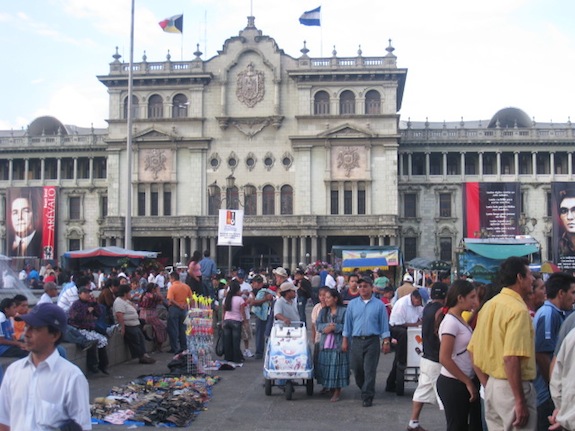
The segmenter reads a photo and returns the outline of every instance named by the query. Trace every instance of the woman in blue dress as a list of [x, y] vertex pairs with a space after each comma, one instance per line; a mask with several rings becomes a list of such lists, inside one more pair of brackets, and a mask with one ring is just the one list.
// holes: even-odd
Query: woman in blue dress
[[342, 351], [342, 333], [346, 309], [343, 305], [341, 297], [338, 291], [334, 289], [329, 289], [325, 295], [325, 306], [320, 312], [316, 324], [317, 331], [321, 334], [319, 346], [318, 367], [318, 381], [323, 387], [333, 391], [332, 397], [330, 401], [334, 402], [339, 401], [342, 388], [349, 385], [349, 378], [350, 370], [348, 353]]

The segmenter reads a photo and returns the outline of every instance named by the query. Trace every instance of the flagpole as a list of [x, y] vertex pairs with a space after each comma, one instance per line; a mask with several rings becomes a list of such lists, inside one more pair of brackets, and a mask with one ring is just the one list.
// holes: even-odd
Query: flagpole
[[134, 37], [134, 18], [135, 0], [131, 0], [131, 14], [130, 37], [129, 70], [128, 68], [128, 89], [127, 124], [127, 130], [126, 157], [127, 161], [126, 172], [126, 205], [125, 230], [124, 247], [127, 249], [132, 249], [132, 222], [131, 218], [132, 204], [132, 125], [133, 69]]

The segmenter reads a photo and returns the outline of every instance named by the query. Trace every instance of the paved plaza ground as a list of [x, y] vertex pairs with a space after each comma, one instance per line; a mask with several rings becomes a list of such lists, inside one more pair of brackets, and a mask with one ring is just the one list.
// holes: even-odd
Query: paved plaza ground
[[[332, 431], [357, 430], [384, 430], [394, 431], [405, 430], [411, 413], [411, 396], [415, 388], [414, 384], [407, 384], [405, 394], [401, 397], [384, 391], [386, 378], [393, 362], [393, 354], [387, 355], [382, 354], [379, 366], [376, 387], [376, 395], [373, 406], [369, 408], [362, 407], [359, 389], [356, 387], [352, 376], [350, 386], [344, 389], [342, 399], [336, 403], [330, 403], [328, 395], [319, 395], [320, 388], [316, 387], [313, 397], [307, 396], [304, 387], [297, 387], [291, 401], [286, 400], [283, 392], [274, 386], [271, 397], [264, 394], [262, 368], [263, 360], [247, 359], [243, 367], [232, 371], [221, 371], [216, 373], [223, 378], [213, 389], [213, 396], [206, 411], [200, 413], [196, 420], [186, 430], [243, 430], [250, 431], [265, 430], [284, 431], [328, 430]], [[169, 353], [153, 354], [158, 363], [151, 365], [141, 365], [133, 361], [111, 368], [110, 376], [99, 376], [90, 378], [90, 393], [92, 401], [96, 396], [105, 396], [113, 385], [121, 385], [142, 374], [164, 373], [169, 371], [166, 365], [172, 357]], [[425, 406], [421, 418], [421, 425], [430, 431], [439, 431], [446, 428], [443, 413], [433, 406]], [[113, 430], [128, 429], [125, 426], [95, 425], [94, 430]]]

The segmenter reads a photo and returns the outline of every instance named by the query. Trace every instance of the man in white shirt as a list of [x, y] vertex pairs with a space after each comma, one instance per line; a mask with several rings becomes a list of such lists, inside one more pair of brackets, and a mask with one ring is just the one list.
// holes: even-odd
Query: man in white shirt
[[58, 296], [58, 290], [57, 285], [53, 282], [46, 282], [43, 287], [44, 287], [44, 292], [40, 299], [39, 300], [36, 305], [38, 305], [44, 303], [53, 303], [52, 297], [53, 298], [57, 296]]
[[335, 272], [333, 268], [330, 268], [326, 277], [325, 284], [325, 285], [331, 289], [335, 289], [337, 285], [336, 279], [334, 277]]
[[[396, 391], [397, 382], [404, 379], [404, 372], [407, 362], [407, 327], [413, 327], [420, 326], [422, 322], [423, 308], [421, 295], [418, 290], [414, 290], [411, 294], [404, 296], [397, 300], [392, 310], [389, 321], [391, 334], [392, 338], [397, 340], [395, 357], [392, 369], [388, 377], [387, 382], [386, 391], [391, 392], [395, 392], [399, 395], [403, 395], [403, 391]], [[399, 385], [400, 389], [403, 386]]]
[[165, 289], [165, 277], [162, 270], [161, 270], [155, 278], [155, 282], [160, 288], [161, 289]]
[[88, 382], [78, 367], [60, 356], [56, 348], [66, 330], [67, 320], [64, 311], [54, 304], [42, 304], [36, 306], [28, 313], [15, 318], [26, 322], [25, 343], [30, 354], [9, 366], [4, 377], [0, 391], [0, 431], [19, 430], [39, 430], [58, 429], [67, 424], [76, 423], [83, 430], [92, 430], [91, 424]]

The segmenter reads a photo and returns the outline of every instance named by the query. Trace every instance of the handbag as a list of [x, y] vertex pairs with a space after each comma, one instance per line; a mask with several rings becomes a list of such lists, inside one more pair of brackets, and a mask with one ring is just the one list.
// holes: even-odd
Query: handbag
[[215, 350], [216, 355], [220, 357], [224, 355], [224, 343], [223, 330], [219, 324], [218, 325], [218, 331], [216, 343]]

